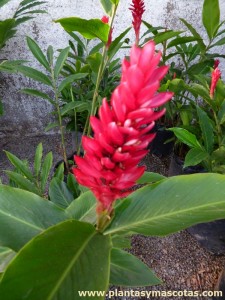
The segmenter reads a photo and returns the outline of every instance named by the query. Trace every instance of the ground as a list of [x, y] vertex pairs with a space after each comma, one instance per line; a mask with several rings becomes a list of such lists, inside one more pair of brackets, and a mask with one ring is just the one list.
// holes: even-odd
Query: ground
[[[225, 265], [225, 256], [216, 256], [211, 254], [199, 246], [197, 242], [193, 239], [187, 231], [183, 231], [164, 238], [157, 238], [138, 236], [132, 237], [132, 247], [131, 252], [136, 255], [144, 262], [152, 268], [158, 276], [163, 280], [164, 284], [160, 286], [145, 288], [147, 290], [156, 290], [167, 291], [171, 290], [210, 291], [214, 290], [216, 284], [219, 276]], [[54, 156], [54, 161], [55, 165], [61, 159], [60, 140], [59, 135], [39, 135], [41, 136], [20, 137], [2, 138], [0, 149], [0, 172], [3, 182], [7, 181], [4, 171], [10, 167], [3, 150], [8, 150], [22, 159], [26, 158], [32, 163], [34, 157], [35, 149], [39, 142], [43, 143], [45, 153], [52, 151]], [[145, 160], [149, 171], [158, 172], [167, 176], [168, 168], [169, 158], [161, 159], [154, 155], [149, 154]], [[211, 298], [192, 297], [168, 298], [170, 299], [193, 300], [209, 299]], [[71, 155], [73, 151], [70, 136], [67, 136], [67, 143], [68, 155]], [[169, 297], [157, 297], [157, 299], [165, 300]], [[129, 300], [129, 298], [114, 297], [119, 300], [125, 299]], [[136, 300], [139, 298], [131, 298]]]

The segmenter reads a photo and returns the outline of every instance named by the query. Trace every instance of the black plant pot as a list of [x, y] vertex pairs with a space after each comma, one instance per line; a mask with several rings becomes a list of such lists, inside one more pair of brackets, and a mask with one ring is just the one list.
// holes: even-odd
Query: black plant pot
[[[225, 220], [219, 220], [215, 221], [206, 223], [198, 224], [187, 229], [188, 232], [197, 240], [200, 245], [211, 253], [215, 255], [225, 255]], [[169, 176], [181, 175], [199, 173], [203, 173], [206, 171], [200, 166], [195, 166], [191, 167], [183, 168], [183, 161], [175, 155], [173, 155], [171, 161], [169, 169]]]
[[164, 126], [160, 125], [155, 125], [151, 132], [154, 133], [156, 133], [156, 136], [152, 142], [150, 143], [148, 148], [149, 148], [152, 154], [154, 154], [159, 157], [164, 157], [169, 156], [172, 152], [174, 144], [174, 142], [172, 141], [166, 142], [169, 140], [174, 136], [173, 132], [166, 130]]
[[223, 296], [216, 296], [212, 297], [212, 300], [221, 300], [225, 298], [225, 268], [224, 268], [219, 277], [216, 285], [214, 290], [217, 291], [223, 292], [222, 293]]

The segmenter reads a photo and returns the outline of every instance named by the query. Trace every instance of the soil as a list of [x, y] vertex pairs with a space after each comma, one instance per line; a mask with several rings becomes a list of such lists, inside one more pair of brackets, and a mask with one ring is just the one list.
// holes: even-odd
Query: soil
[[[216, 256], [211, 254], [199, 246], [197, 242], [193, 239], [187, 231], [182, 231], [164, 238], [148, 237], [138, 235], [132, 237], [132, 247], [131, 252], [141, 259], [145, 263], [153, 269], [158, 277], [162, 279], [164, 283], [158, 286], [143, 288], [135, 288], [132, 290], [165, 291], [182, 291], [186, 290], [193, 291], [213, 291], [216, 285], [219, 276], [225, 265], [225, 256]], [[32, 164], [36, 147], [40, 141], [43, 143], [45, 153], [52, 151], [54, 156], [54, 161], [55, 165], [61, 159], [60, 138], [58, 135], [39, 135], [41, 136], [19, 137], [4, 138], [0, 146], [0, 173], [3, 183], [7, 183], [7, 178], [3, 171], [10, 168], [10, 164], [7, 160], [3, 150], [8, 150], [22, 159], [26, 159]], [[168, 165], [171, 158], [158, 158], [157, 156], [149, 154], [144, 161], [149, 171], [157, 172], [167, 176], [168, 173]], [[210, 297], [206, 298], [198, 297], [162, 297], [155, 297], [162, 300], [171, 299], [189, 300], [194, 299], [211, 299]], [[72, 154], [71, 136], [67, 135], [67, 143], [68, 155]], [[120, 297], [110, 298], [113, 299], [137, 299], [147, 299], [147, 297], [140, 298]], [[126, 287], [124, 290], [128, 290]]]

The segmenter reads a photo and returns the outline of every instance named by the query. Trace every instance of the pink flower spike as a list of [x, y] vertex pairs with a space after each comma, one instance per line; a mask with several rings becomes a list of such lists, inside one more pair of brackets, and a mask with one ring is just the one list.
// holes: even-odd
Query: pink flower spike
[[142, 48], [133, 47], [130, 56], [130, 60], [125, 60], [123, 64], [121, 81], [118, 87], [114, 91], [109, 102], [105, 98], [99, 110], [98, 117], [91, 117], [91, 124], [93, 132], [93, 138], [83, 138], [84, 158], [75, 158], [77, 166], [73, 171], [79, 183], [89, 188], [94, 194], [98, 202], [97, 207], [97, 213], [100, 214], [105, 210], [109, 215], [112, 211], [114, 201], [128, 195], [132, 192], [132, 188], [138, 178], [145, 172], [143, 167], [138, 167], [139, 163], [147, 153], [148, 145], [156, 135], [149, 132], [154, 127], [154, 121], [158, 119], [165, 113], [165, 109], [158, 108], [173, 97], [173, 93], [167, 92], [159, 93], [158, 89], [160, 85], [160, 81], [167, 71], [167, 67], [159, 67], [160, 53], [155, 54], [155, 44], [151, 41]]
[[110, 23], [109, 22], [109, 17], [107, 16], [103, 16], [101, 19], [102, 22], [106, 24]]
[[212, 76], [212, 77], [210, 89], [210, 98], [212, 99], [214, 96], [215, 91], [217, 83], [221, 76], [221, 72], [218, 67], [214, 70], [213, 69]]
[[140, 28], [142, 20], [142, 16], [145, 10], [144, 0], [132, 0], [132, 3], [130, 8], [129, 9], [131, 10], [133, 19], [132, 24], [135, 32], [136, 40], [136, 44], [137, 46], [139, 42]]

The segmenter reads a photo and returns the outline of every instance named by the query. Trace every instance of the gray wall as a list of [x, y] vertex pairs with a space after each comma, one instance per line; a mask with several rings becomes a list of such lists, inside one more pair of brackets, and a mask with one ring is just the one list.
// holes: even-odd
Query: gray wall
[[[58, 18], [70, 16], [78, 16], [84, 18], [101, 18], [104, 14], [99, 0], [47, 0], [47, 4], [43, 7], [48, 11], [48, 15], [40, 15], [34, 19], [20, 26], [16, 37], [11, 40], [4, 49], [1, 58], [18, 59], [26, 59], [30, 60], [30, 65], [40, 68], [40, 66], [35, 64], [26, 46], [25, 37], [28, 35], [37, 41], [43, 50], [46, 50], [48, 45], [53, 45], [55, 49], [66, 47], [67, 43], [68, 37], [59, 24], [54, 23], [53, 20]], [[48, 122], [51, 108], [44, 100], [23, 95], [18, 92], [22, 87], [36, 85], [32, 81], [19, 75], [13, 75], [1, 74], [1, 94], [4, 104], [5, 112], [5, 116], [0, 118], [0, 137], [10, 134], [17, 135], [21, 133], [29, 135], [42, 133], [44, 128]], [[179, 20], [180, 17], [187, 19], [187, 21], [192, 23], [202, 34], [205, 39], [201, 25], [201, 12], [203, 0], [146, 0], [146, 10], [142, 18], [156, 26], [162, 25], [172, 29], [185, 29]], [[114, 37], [130, 25], [132, 20], [129, 8], [131, 1], [125, 0], [121, 0], [114, 26]], [[5, 5], [0, 11], [0, 19], [8, 18], [12, 15], [20, 0], [12, 0], [9, 4]], [[225, 0], [220, 0], [221, 8], [221, 19], [225, 19]], [[133, 32], [131, 32], [129, 37], [133, 40]], [[220, 50], [224, 52], [224, 48]]]

